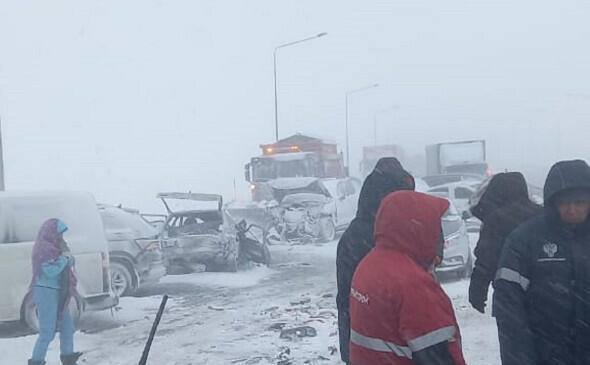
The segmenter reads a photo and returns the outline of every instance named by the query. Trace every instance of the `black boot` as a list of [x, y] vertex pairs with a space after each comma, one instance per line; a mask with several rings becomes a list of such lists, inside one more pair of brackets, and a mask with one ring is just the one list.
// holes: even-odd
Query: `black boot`
[[74, 352], [73, 354], [69, 355], [61, 355], [60, 358], [63, 365], [76, 365], [77, 363], [77, 361], [82, 354], [81, 352]]
[[34, 361], [31, 359], [28, 360], [28, 365], [44, 365], [46, 364], [45, 361]]

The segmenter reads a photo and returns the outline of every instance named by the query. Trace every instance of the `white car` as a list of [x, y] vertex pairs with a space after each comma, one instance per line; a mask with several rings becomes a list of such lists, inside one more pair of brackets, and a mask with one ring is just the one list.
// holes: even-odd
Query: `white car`
[[431, 188], [426, 191], [427, 194], [434, 195], [439, 197], [446, 198], [453, 202], [458, 211], [461, 213], [469, 210], [469, 200], [474, 195], [476, 190], [480, 183], [481, 182], [458, 182], [454, 183], [450, 183], [436, 186]]
[[10, 321], [21, 320], [34, 330], [38, 329], [37, 311], [27, 295], [32, 277], [31, 254], [39, 229], [47, 219], [56, 218], [64, 221], [70, 227], [64, 235], [75, 259], [75, 268], [78, 278], [78, 289], [83, 303], [72, 303], [72, 314], [75, 320], [81, 315], [77, 308], [88, 310], [99, 310], [111, 308], [118, 304], [118, 298], [112, 293], [109, 269], [109, 249], [102, 223], [95, 200], [90, 194], [69, 192], [51, 193], [14, 193], [0, 192], [0, 286], [5, 294], [0, 296], [0, 321]]
[[473, 257], [471, 252], [469, 239], [465, 222], [451, 201], [449, 208], [442, 219], [442, 225], [445, 242], [444, 241], [443, 261], [436, 269], [437, 273], [455, 272], [461, 277], [470, 277], [473, 267]]
[[275, 180], [269, 183], [277, 206], [270, 209], [274, 220], [271, 234], [280, 237], [279, 241], [300, 242], [317, 240], [325, 242], [333, 240], [336, 236], [336, 232], [346, 229], [355, 216], [361, 187], [360, 181], [354, 178], [332, 179], [308, 178], [290, 178]]

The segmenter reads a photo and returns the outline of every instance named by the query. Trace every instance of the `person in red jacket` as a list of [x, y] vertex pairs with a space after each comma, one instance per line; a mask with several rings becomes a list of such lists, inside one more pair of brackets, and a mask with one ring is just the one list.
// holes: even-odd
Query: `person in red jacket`
[[376, 247], [361, 261], [353, 277], [350, 299], [351, 334], [351, 364], [358, 365], [403, 364], [434, 365], [464, 365], [465, 361], [462, 354], [460, 333], [451, 302], [431, 272], [438, 258], [437, 248], [442, 229], [440, 220], [450, 205], [447, 200], [412, 191], [400, 191], [389, 194], [382, 202], [376, 217], [375, 230]]

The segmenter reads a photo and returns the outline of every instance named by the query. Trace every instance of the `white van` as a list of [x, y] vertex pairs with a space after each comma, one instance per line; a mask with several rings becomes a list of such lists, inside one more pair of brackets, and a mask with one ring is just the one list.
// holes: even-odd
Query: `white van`
[[[78, 279], [78, 290], [84, 302], [79, 305], [86, 310], [100, 310], [113, 307], [118, 303], [118, 299], [112, 292], [110, 283], [108, 247], [101, 219], [93, 196], [87, 193], [71, 192], [49, 192], [35, 193], [13, 192], [0, 192], [0, 287], [3, 293], [0, 297], [0, 321], [10, 321], [21, 320], [33, 329], [37, 329], [37, 318], [35, 309], [26, 298], [32, 278], [31, 257], [32, 250], [38, 231], [46, 219], [56, 218], [65, 222], [70, 227], [64, 235], [75, 259], [75, 268]], [[78, 312], [73, 314], [75, 318], [79, 316]]]

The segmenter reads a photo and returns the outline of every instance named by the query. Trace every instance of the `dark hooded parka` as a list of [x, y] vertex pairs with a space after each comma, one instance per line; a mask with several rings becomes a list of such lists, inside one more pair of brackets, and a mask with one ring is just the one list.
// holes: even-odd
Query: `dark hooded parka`
[[471, 277], [469, 289], [469, 300], [473, 307], [483, 313], [488, 295], [488, 289], [495, 276], [499, 259], [505, 239], [512, 231], [522, 223], [542, 213], [542, 208], [529, 199], [527, 184], [523, 175], [518, 172], [508, 172], [494, 175], [484, 189], [478, 202], [471, 207], [472, 214], [482, 221], [482, 226], [477, 244], [474, 252], [476, 257], [474, 270]]
[[493, 314], [497, 319], [502, 361], [503, 365], [577, 365], [590, 364], [590, 224], [589, 220], [574, 226], [566, 224], [560, 217], [557, 201], [577, 191], [590, 196], [590, 168], [583, 160], [559, 162], [552, 167], [545, 182], [544, 191], [544, 215], [525, 222], [511, 233], [506, 240], [500, 260], [494, 285]]
[[451, 301], [429, 270], [433, 266], [437, 252], [436, 248], [441, 229], [441, 219], [449, 207], [449, 202], [445, 199], [409, 191], [398, 191], [387, 196], [382, 203], [378, 213], [375, 228], [376, 246], [360, 263], [353, 277], [350, 300], [351, 336], [351, 363], [357, 365], [417, 364], [422, 365], [460, 365], [465, 364], [461, 350], [461, 337]]
[[351, 281], [355, 270], [359, 263], [375, 245], [373, 234], [376, 214], [382, 200], [392, 192], [400, 190], [414, 190], [414, 179], [408, 172], [404, 170], [400, 162], [395, 158], [381, 158], [375, 168], [364, 182], [360, 194], [357, 213], [350, 225], [339, 240], [337, 251], [337, 282], [338, 288], [337, 301], [341, 357], [344, 362], [349, 362], [349, 336], [350, 332], [349, 307], [349, 298]]

